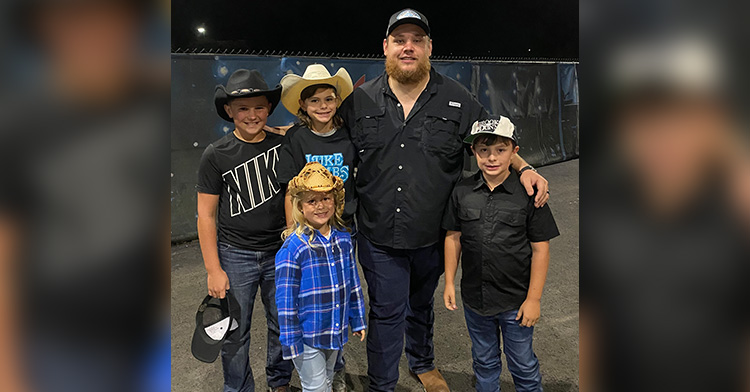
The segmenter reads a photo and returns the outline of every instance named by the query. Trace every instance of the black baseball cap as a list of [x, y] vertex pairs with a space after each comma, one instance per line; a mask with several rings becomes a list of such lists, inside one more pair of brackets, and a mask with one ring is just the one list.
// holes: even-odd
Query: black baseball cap
[[215, 361], [226, 338], [238, 328], [241, 315], [240, 306], [236, 299], [231, 292], [227, 291], [225, 298], [222, 299], [206, 296], [199, 307], [196, 316], [196, 325], [191, 346], [191, 350], [194, 357], [202, 362], [211, 363]]
[[422, 28], [425, 32], [427, 36], [431, 36], [428, 21], [425, 15], [413, 9], [407, 8], [393, 14], [390, 18], [386, 33], [386, 36], [390, 35], [395, 28], [403, 24], [407, 24], [407, 23], [416, 25]]

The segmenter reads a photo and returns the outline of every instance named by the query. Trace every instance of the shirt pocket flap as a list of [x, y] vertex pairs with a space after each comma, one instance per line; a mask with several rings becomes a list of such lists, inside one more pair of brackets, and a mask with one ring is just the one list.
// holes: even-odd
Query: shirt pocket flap
[[364, 108], [357, 111], [355, 116], [357, 119], [368, 118], [379, 117], [385, 115], [385, 107], [374, 107], [372, 108]]
[[458, 212], [459, 219], [463, 221], [467, 221], [478, 220], [481, 216], [481, 209], [471, 208], [461, 207]]
[[525, 220], [522, 214], [517, 212], [513, 212], [499, 211], [496, 215], [496, 219], [501, 222], [509, 226], [522, 226], [525, 224]]
[[461, 117], [461, 111], [458, 109], [452, 108], [431, 108], [425, 112], [426, 116], [440, 119], [444, 121], [451, 121], [456, 123], [460, 123]]
[[384, 142], [380, 136], [379, 132], [379, 122], [383, 121], [385, 113], [385, 108], [365, 108], [357, 111], [356, 116], [357, 126], [352, 136], [358, 149], [371, 149], [383, 147]]

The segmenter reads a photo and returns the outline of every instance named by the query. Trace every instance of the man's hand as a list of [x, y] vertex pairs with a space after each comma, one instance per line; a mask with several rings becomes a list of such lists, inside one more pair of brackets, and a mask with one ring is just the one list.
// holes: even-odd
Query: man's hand
[[451, 284], [446, 284], [445, 286], [444, 293], [443, 297], [445, 306], [447, 309], [452, 311], [457, 309], [456, 300], [455, 290], [455, 286]]
[[226, 290], [230, 290], [229, 280], [227, 275], [224, 270], [220, 269], [208, 273], [207, 282], [209, 295], [215, 298], [219, 298], [221, 299], [225, 298]]
[[521, 320], [520, 325], [524, 327], [531, 327], [535, 325], [540, 317], [540, 300], [530, 299], [526, 299], [520, 307], [515, 320]]
[[360, 341], [364, 341], [366, 333], [365, 334], [365, 330], [360, 330], [362, 331], [358, 331], [351, 333], [355, 336], [356, 336], [360, 337]]
[[547, 180], [539, 174], [533, 170], [526, 170], [520, 175], [520, 180], [526, 191], [529, 196], [534, 195], [534, 188], [538, 189], [534, 205], [538, 208], [544, 206], [549, 199], [549, 185]]
[[267, 125], [264, 126], [264, 131], [284, 136], [288, 130], [289, 129], [293, 126], [291, 123], [290, 125], [284, 126], [280, 126], [274, 127]]

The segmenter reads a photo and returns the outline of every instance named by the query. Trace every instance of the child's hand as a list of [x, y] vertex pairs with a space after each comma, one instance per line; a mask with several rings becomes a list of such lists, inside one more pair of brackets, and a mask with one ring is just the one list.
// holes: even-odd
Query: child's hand
[[520, 307], [515, 320], [521, 320], [520, 325], [524, 327], [531, 327], [535, 325], [540, 317], [540, 300], [530, 299], [526, 299]]
[[446, 284], [444, 291], [444, 304], [447, 309], [452, 311], [457, 309], [456, 303], [455, 286], [451, 284]]
[[360, 337], [360, 341], [364, 341], [366, 333], [365, 334], [365, 330], [363, 330], [359, 331], [353, 332], [353, 335], [356, 336]]

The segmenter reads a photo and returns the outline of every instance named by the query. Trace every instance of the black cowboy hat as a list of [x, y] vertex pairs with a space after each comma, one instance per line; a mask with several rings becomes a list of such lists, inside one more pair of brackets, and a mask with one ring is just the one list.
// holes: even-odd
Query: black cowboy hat
[[214, 100], [217, 113], [221, 118], [229, 122], [233, 122], [232, 118], [227, 114], [224, 105], [228, 103], [230, 99], [260, 96], [266, 96], [271, 104], [269, 115], [273, 113], [274, 110], [278, 105], [281, 96], [282, 88], [279, 84], [273, 89], [269, 89], [260, 72], [256, 70], [238, 69], [229, 77], [226, 85], [217, 85], [216, 87]]

